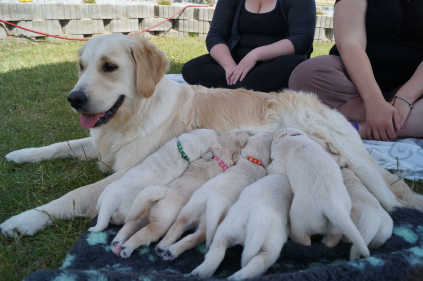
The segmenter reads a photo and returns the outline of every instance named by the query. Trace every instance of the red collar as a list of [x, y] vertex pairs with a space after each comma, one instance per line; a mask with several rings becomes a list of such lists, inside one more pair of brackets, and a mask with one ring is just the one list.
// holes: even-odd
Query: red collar
[[247, 160], [257, 165], [264, 167], [264, 165], [260, 160], [250, 156], [249, 157], [248, 155]]

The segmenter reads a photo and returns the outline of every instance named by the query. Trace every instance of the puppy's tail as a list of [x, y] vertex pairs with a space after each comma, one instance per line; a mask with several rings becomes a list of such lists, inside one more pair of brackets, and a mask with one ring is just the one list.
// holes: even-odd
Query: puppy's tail
[[220, 198], [214, 198], [207, 201], [206, 214], [206, 247], [210, 246], [216, 232], [216, 230], [219, 224], [223, 219], [228, 209], [231, 204], [228, 204], [227, 200]]
[[107, 228], [111, 218], [115, 211], [117, 210], [120, 203], [120, 200], [114, 196], [110, 196], [110, 194], [103, 196], [101, 202], [97, 207], [99, 210], [97, 221], [96, 225], [92, 227], [89, 228], [88, 231], [93, 232], [98, 232], [102, 231]]
[[402, 178], [397, 175], [391, 173], [382, 167], [378, 165], [379, 170], [388, 186], [402, 204], [408, 207], [413, 208], [420, 210], [423, 210], [423, 196], [413, 191]]
[[130, 220], [134, 220], [138, 218], [146, 215], [145, 213], [149, 211], [154, 204], [158, 201], [162, 199], [166, 196], [168, 189], [167, 187], [158, 185], [152, 185], [140, 191], [133, 202], [129, 212], [126, 218], [126, 221]]
[[338, 227], [342, 230], [343, 234], [349, 238], [353, 244], [358, 249], [361, 256], [368, 257], [370, 254], [369, 250], [363, 238], [355, 225], [352, 220], [349, 213], [345, 209], [345, 207], [339, 205], [336, 201], [329, 205], [325, 209], [325, 215], [334, 226]]
[[261, 210], [256, 210], [255, 212], [251, 212], [247, 222], [246, 237], [242, 254], [241, 263], [242, 267], [245, 267], [253, 257], [257, 255], [264, 243], [271, 225], [274, 220], [270, 218], [264, 219], [266, 216], [262, 214]]

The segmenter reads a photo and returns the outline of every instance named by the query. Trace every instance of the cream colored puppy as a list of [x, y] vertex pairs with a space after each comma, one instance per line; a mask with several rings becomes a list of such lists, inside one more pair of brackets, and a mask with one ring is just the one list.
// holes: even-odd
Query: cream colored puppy
[[[211, 179], [197, 190], [193, 194], [186, 206], [182, 209], [177, 219], [161, 242], [157, 245], [157, 252], [165, 259], [174, 259], [182, 253], [206, 240], [206, 246], [210, 245], [218, 225], [225, 215], [227, 211], [238, 198], [241, 192], [245, 187], [266, 175], [265, 167], [269, 163], [270, 157], [270, 146], [272, 139], [272, 134], [268, 133], [259, 133], [248, 138], [247, 144], [241, 152], [241, 156], [236, 165], [230, 168], [225, 172]], [[178, 242], [173, 244], [183, 233], [196, 225], [197, 229], [194, 233], [187, 236]]]
[[198, 129], [175, 138], [171, 140], [158, 150], [147, 158], [140, 164], [129, 170], [123, 177], [107, 186], [99, 198], [97, 204], [97, 208], [99, 213], [96, 226], [89, 228], [89, 231], [102, 231], [107, 227], [113, 215], [116, 223], [123, 223], [134, 198], [141, 190], [150, 185], [155, 184], [166, 184], [181, 175], [189, 165], [189, 161], [193, 161], [197, 159], [209, 149], [213, 145], [217, 143], [217, 135], [215, 131], [207, 129]]
[[[342, 170], [344, 181], [352, 201], [352, 207], [351, 216], [367, 245], [372, 248], [376, 248], [381, 246], [392, 236], [393, 226], [393, 221], [390, 215], [385, 211], [377, 200], [366, 188], [352, 170], [346, 168]], [[355, 244], [351, 247], [350, 259], [355, 259], [360, 257], [360, 251]]]
[[193, 274], [203, 278], [207, 278], [214, 274], [224, 257], [227, 248], [239, 244], [244, 245], [241, 262], [243, 268], [228, 278], [234, 280], [238, 280], [257, 277], [265, 272], [278, 258], [282, 248], [288, 237], [289, 232], [288, 225], [289, 210], [292, 197], [292, 192], [287, 177], [283, 175], [271, 174], [259, 180], [245, 188], [242, 192], [239, 199], [230, 209], [227, 215], [223, 221], [219, 226], [210, 248], [203, 263], [193, 270]]
[[[209, 152], [202, 156], [202, 158], [192, 162], [182, 176], [176, 179], [167, 185], [153, 185], [148, 187], [140, 192], [135, 199], [129, 212], [125, 224], [116, 236], [112, 242], [112, 249], [114, 253], [124, 258], [128, 257], [132, 254], [133, 250], [142, 245], [147, 245], [158, 240], [165, 234], [176, 218], [180, 210], [190, 198], [193, 192], [199, 187], [211, 178], [222, 172], [234, 164], [239, 157], [242, 148], [247, 142], [249, 134], [244, 131], [238, 131], [236, 132], [227, 132], [218, 137], [218, 143], [212, 146]], [[144, 217], [148, 217], [149, 224], [139, 230]], [[136, 231], [135, 235], [131, 235]]]
[[318, 234], [326, 234], [324, 241], [327, 245], [336, 244], [344, 233], [359, 250], [359, 254], [365, 257], [369, 256], [369, 251], [362, 237], [350, 217], [351, 207], [351, 200], [344, 184], [340, 168], [336, 162], [323, 147], [313, 140], [300, 130], [289, 128], [276, 133], [272, 146], [272, 163], [269, 168], [269, 172], [287, 174], [294, 194], [290, 215], [291, 231], [290, 235], [293, 240], [304, 245], [311, 245], [311, 235]]

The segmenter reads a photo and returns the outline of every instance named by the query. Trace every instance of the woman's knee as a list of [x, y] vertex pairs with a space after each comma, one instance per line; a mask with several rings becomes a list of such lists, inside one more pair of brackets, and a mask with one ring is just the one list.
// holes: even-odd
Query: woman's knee
[[330, 83], [334, 79], [334, 74], [340, 71], [340, 65], [342, 65], [338, 57], [331, 56], [325, 55], [306, 60], [298, 65], [293, 71], [290, 76], [288, 84], [289, 88], [294, 90], [301, 91], [318, 92], [322, 85], [321, 81], [325, 81], [327, 82], [322, 84]]
[[182, 68], [181, 73], [185, 81], [190, 84], [197, 84], [199, 79], [197, 73], [198, 75], [199, 64], [197, 61], [198, 58], [195, 58], [185, 63]]

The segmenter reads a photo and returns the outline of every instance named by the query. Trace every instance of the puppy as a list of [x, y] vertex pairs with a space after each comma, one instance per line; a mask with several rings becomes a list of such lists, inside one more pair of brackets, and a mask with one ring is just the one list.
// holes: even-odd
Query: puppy
[[196, 160], [203, 154], [213, 145], [217, 144], [217, 135], [215, 131], [207, 129], [199, 129], [172, 139], [157, 151], [148, 157], [140, 164], [129, 170], [123, 177], [107, 186], [100, 196], [97, 203], [97, 209], [99, 213], [96, 226], [89, 228], [89, 231], [103, 231], [108, 225], [113, 215], [115, 219], [114, 222], [119, 223], [123, 222], [134, 198], [143, 188], [153, 184], [166, 184], [178, 177], [183, 173], [188, 166], [190, 161]]
[[[373, 248], [381, 247], [392, 235], [393, 227], [393, 221], [391, 217], [382, 207], [378, 201], [366, 188], [352, 170], [345, 168], [342, 171], [343, 178], [352, 202], [352, 207], [351, 216], [362, 236], [366, 244]], [[350, 253], [350, 259], [354, 259], [359, 258], [360, 251], [356, 245], [353, 245]]]
[[[193, 194], [186, 206], [182, 209], [178, 217], [166, 235], [158, 245], [156, 249], [157, 253], [165, 259], [174, 259], [185, 251], [201, 243], [206, 239], [206, 245], [209, 246], [212, 240], [218, 225], [225, 215], [227, 211], [238, 198], [240, 193], [245, 187], [266, 175], [265, 166], [268, 165], [270, 158], [270, 146], [273, 136], [269, 133], [259, 133], [248, 138], [247, 144], [241, 152], [241, 156], [236, 165], [230, 168], [225, 172], [211, 179], [197, 190]], [[172, 245], [183, 233], [194, 226], [197, 226], [197, 230], [176, 243]]]
[[[218, 143], [212, 146], [210, 152], [205, 154], [199, 159], [191, 163], [182, 176], [176, 179], [167, 185], [152, 185], [141, 191], [133, 202], [125, 224], [119, 232], [112, 242], [112, 249], [114, 253], [124, 258], [129, 257], [134, 249], [142, 245], [148, 245], [152, 242], [156, 241], [162, 237], [173, 223], [180, 210], [187, 202], [195, 190], [211, 178], [222, 172], [234, 164], [239, 157], [242, 147], [246, 145], [249, 134], [246, 132], [239, 131], [235, 132], [227, 132], [218, 137]], [[125, 241], [138, 229], [143, 221], [142, 217], [148, 217], [149, 224], [137, 232], [127, 241]]]
[[318, 234], [327, 234], [323, 242], [330, 246], [338, 243], [344, 233], [358, 249], [361, 256], [369, 257], [369, 251], [365, 242], [350, 217], [351, 207], [351, 200], [344, 184], [340, 168], [334, 159], [319, 144], [297, 129], [289, 128], [276, 133], [272, 146], [272, 163], [269, 168], [269, 172], [286, 174], [289, 179], [294, 195], [290, 211], [291, 235], [292, 240], [304, 245], [311, 245], [311, 235]]
[[230, 209], [227, 215], [223, 221], [219, 226], [210, 248], [203, 263], [193, 270], [192, 274], [197, 275], [202, 278], [208, 278], [214, 273], [223, 259], [227, 248], [239, 244], [244, 245], [241, 262], [243, 268], [228, 278], [234, 280], [238, 280], [257, 277], [265, 272], [278, 258], [282, 248], [288, 237], [289, 232], [288, 225], [289, 210], [292, 197], [292, 192], [287, 177], [283, 175], [273, 174], [265, 177], [246, 187], [242, 192], [239, 199]]

